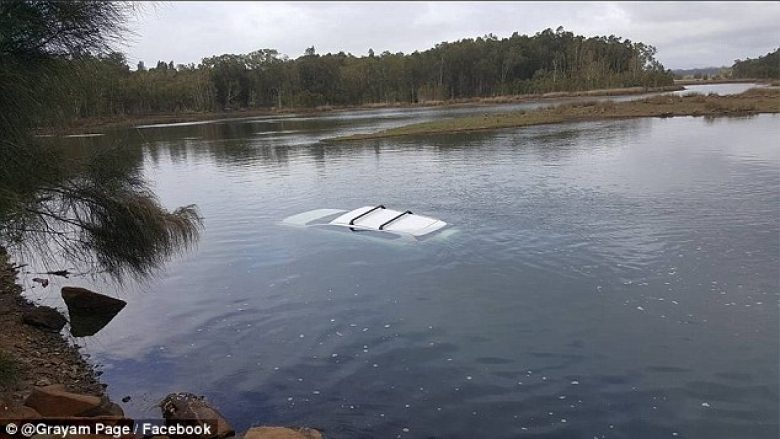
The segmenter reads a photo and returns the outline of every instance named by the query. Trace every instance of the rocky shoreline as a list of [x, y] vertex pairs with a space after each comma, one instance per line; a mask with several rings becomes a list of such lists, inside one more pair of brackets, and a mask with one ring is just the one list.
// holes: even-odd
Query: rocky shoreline
[[77, 348], [64, 339], [61, 333], [49, 331], [24, 323], [24, 317], [34, 311], [36, 306], [22, 296], [22, 289], [16, 282], [17, 272], [11, 265], [5, 252], [0, 250], [0, 352], [9, 370], [5, 375], [10, 375], [0, 381], [0, 400], [9, 405], [18, 405], [28, 397], [36, 385], [43, 386], [59, 383], [71, 391], [103, 397], [105, 385], [99, 382], [98, 373], [81, 355]]
[[[126, 417], [120, 405], [110, 400], [105, 393], [106, 384], [100, 382], [99, 373], [83, 357], [76, 346], [67, 341], [60, 331], [67, 321], [58, 311], [51, 308], [38, 306], [23, 297], [21, 287], [16, 283], [17, 269], [11, 265], [7, 253], [0, 247], [0, 437], [26, 437], [19, 433], [9, 436], [6, 424], [38, 420], [45, 423], [47, 419], [57, 419], [58, 425], [91, 425], [93, 429], [97, 422], [113, 426], [129, 426], [132, 433], [135, 421]], [[189, 393], [174, 393], [165, 397], [159, 404], [161, 420], [165, 425], [191, 425], [206, 423], [212, 426], [211, 433], [180, 436], [205, 439], [223, 439], [236, 436], [236, 432], [225, 418], [202, 397]], [[264, 426], [251, 428], [237, 437], [248, 439], [320, 439], [324, 436], [315, 429]], [[62, 292], [67, 301], [75, 295], [95, 295], [80, 304], [89, 311], [98, 301], [108, 299], [109, 306], [121, 308], [119, 301], [86, 290], [66, 287]], [[154, 436], [130, 433], [119, 436], [110, 434], [82, 436], [68, 435], [75, 438], [140, 438]], [[48, 435], [34, 435], [40, 439], [55, 437]], [[166, 435], [153, 435], [159, 439], [165, 439]], [[75, 311], [69, 303], [69, 311]]]

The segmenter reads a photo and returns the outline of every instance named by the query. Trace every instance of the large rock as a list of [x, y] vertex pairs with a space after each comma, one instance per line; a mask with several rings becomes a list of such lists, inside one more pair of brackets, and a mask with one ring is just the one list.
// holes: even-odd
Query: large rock
[[60, 313], [58, 310], [47, 306], [38, 306], [28, 310], [24, 311], [22, 316], [24, 323], [52, 332], [58, 332], [63, 328], [67, 321]]
[[58, 384], [53, 384], [45, 386], [40, 386], [38, 387], [43, 387], [48, 391], [53, 391], [66, 392], [66, 388], [64, 384], [62, 384], [56, 383]]
[[169, 423], [193, 424], [197, 425], [205, 423], [212, 425], [212, 435], [196, 436], [203, 439], [222, 439], [236, 435], [234, 429], [217, 410], [211, 407], [205, 402], [203, 398], [189, 393], [174, 393], [166, 396], [160, 404], [163, 418]]
[[61, 386], [55, 385], [43, 387], [36, 387], [25, 401], [24, 405], [32, 408], [45, 417], [63, 417], [80, 416], [98, 408], [101, 404], [101, 398], [95, 396], [78, 394], [65, 391]]
[[108, 313], [116, 314], [123, 309], [126, 305], [125, 301], [94, 292], [85, 288], [75, 287], [66, 287], [61, 288], [61, 294], [69, 310], [76, 310], [85, 312]]
[[84, 288], [74, 287], [63, 287], [61, 291], [62, 296], [68, 308], [70, 319], [70, 332], [75, 337], [82, 337], [91, 336], [95, 334], [108, 324], [126, 305], [125, 301], [94, 292]]
[[105, 314], [101, 313], [91, 314], [87, 312], [69, 311], [70, 319], [70, 333], [75, 337], [86, 337], [93, 336], [101, 330], [114, 318], [116, 314]]
[[321, 433], [315, 429], [305, 428], [294, 428], [276, 427], [257, 427], [249, 429], [244, 435], [242, 439], [321, 439], [322, 437]]
[[105, 396], [101, 398], [101, 404], [97, 407], [88, 411], [84, 412], [81, 416], [88, 417], [96, 417], [107, 416], [111, 417], [124, 418], [124, 411], [119, 405], [112, 402]]

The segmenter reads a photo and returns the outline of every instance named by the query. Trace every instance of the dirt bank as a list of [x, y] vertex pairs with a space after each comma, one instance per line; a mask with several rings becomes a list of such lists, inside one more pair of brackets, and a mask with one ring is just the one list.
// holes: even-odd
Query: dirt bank
[[69, 343], [60, 333], [50, 332], [23, 323], [22, 315], [36, 306], [21, 296], [22, 289], [16, 282], [17, 271], [11, 266], [6, 251], [0, 248], [0, 400], [12, 405], [18, 405], [30, 394], [34, 386], [56, 383], [64, 384], [68, 390], [80, 393], [101, 396], [104, 389], [92, 367], [83, 359], [78, 350]]

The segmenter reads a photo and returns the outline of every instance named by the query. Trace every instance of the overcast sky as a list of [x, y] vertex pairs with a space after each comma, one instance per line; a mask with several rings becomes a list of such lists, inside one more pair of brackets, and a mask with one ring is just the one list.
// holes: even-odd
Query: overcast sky
[[365, 55], [370, 47], [378, 54], [385, 50], [408, 53], [429, 48], [437, 43], [493, 33], [499, 37], [508, 37], [514, 32], [531, 35], [548, 27], [554, 29], [561, 25], [567, 30], [587, 36], [612, 34], [658, 47], [657, 58], [668, 68], [681, 68], [731, 65], [735, 59], [762, 55], [780, 46], [780, 2], [747, 3], [743, 2], [534, 2], [310, 2], [161, 2], [144, 8], [130, 25], [134, 33], [124, 50], [133, 66], [140, 59], [149, 65], [161, 60], [197, 64], [203, 57], [226, 53], [245, 53], [262, 48], [274, 48], [293, 58], [300, 56], [307, 47], [314, 46], [319, 54], [343, 51], [357, 55]]

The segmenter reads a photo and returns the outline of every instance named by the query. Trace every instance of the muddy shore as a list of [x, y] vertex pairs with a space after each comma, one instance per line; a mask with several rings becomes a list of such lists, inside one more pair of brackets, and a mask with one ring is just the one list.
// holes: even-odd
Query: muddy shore
[[0, 359], [2, 363], [0, 375], [0, 400], [10, 405], [19, 405], [31, 392], [35, 386], [43, 386], [55, 383], [63, 384], [69, 391], [97, 396], [103, 396], [105, 386], [99, 380], [98, 373], [82, 356], [78, 349], [68, 341], [58, 332], [50, 332], [24, 323], [22, 317], [24, 313], [34, 309], [36, 305], [22, 297], [22, 288], [16, 283], [17, 271], [12, 265], [6, 252], [0, 248]]

